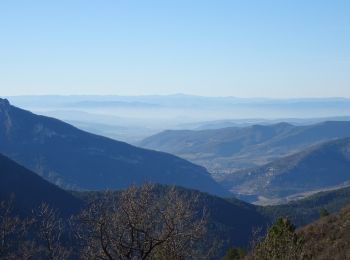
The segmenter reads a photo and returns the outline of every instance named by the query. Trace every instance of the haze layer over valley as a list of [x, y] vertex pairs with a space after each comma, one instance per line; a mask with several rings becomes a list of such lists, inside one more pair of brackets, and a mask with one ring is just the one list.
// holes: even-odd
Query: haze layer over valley
[[174, 129], [181, 130], [215, 129], [233, 126], [247, 126], [255, 124], [272, 124], [280, 122], [288, 122], [293, 124], [302, 125], [330, 120], [346, 120], [350, 119], [349, 113], [350, 109], [350, 99], [342, 98], [315, 98], [293, 99], [247, 98], [223, 97], [206, 97], [177, 94], [176, 95], [134, 96], [15, 96], [7, 97], [11, 103], [39, 114], [55, 117], [73, 124], [78, 127], [94, 133], [104, 135], [119, 140], [136, 144], [143, 139], [164, 130]]

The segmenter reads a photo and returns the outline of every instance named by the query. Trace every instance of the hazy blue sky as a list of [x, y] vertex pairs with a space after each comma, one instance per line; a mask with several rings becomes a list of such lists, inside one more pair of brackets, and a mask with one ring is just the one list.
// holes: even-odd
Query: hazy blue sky
[[39, 94], [109, 94], [126, 95], [183, 93], [213, 96], [267, 97], [336, 96], [350, 97], [350, 1], [324, 0], [255, 0], [211, 0], [176, 0], [170, 1], [134, 0], [96, 0], [92, 1], [84, 0], [31, 1], [0, 0], [0, 95]]

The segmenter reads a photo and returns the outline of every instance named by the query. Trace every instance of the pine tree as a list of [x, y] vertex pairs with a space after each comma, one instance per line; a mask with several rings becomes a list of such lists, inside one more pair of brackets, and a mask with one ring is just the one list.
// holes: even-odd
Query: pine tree
[[271, 260], [284, 259], [288, 260], [289, 259], [306, 259], [302, 252], [303, 250], [303, 240], [295, 231], [295, 227], [288, 219], [284, 218], [279, 218], [272, 227], [271, 225], [265, 238], [259, 243], [257, 245], [253, 251], [252, 258], [255, 259], [267, 259]]

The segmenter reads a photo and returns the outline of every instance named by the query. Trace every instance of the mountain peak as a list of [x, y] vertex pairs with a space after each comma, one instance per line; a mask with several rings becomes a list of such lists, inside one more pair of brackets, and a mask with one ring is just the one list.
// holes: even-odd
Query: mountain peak
[[[3, 126], [5, 130], [6, 136], [8, 136], [10, 132], [10, 130], [12, 126], [12, 122], [11, 118], [9, 114], [10, 108], [11, 107], [10, 102], [6, 99], [1, 99], [0, 97], [0, 124], [1, 128]], [[0, 128], [0, 132], [1, 134], [1, 130]]]
[[10, 102], [6, 99], [4, 99], [0, 98], [0, 108], [6, 107], [10, 106]]

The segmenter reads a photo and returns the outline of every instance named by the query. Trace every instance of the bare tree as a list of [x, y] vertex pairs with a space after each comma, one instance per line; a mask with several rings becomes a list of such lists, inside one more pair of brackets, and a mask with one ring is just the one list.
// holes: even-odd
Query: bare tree
[[70, 252], [61, 244], [61, 236], [63, 232], [63, 226], [62, 221], [58, 216], [57, 212], [44, 203], [37, 209], [33, 210], [33, 216], [30, 218], [20, 218], [16, 216], [13, 210], [13, 199], [8, 201], [0, 202], [0, 259], [21, 259], [25, 260], [30, 259], [42, 259], [63, 260], [68, 258]]
[[205, 234], [206, 218], [205, 212], [193, 210], [196, 198], [186, 198], [180, 192], [173, 188], [164, 193], [158, 192], [152, 184], [146, 184], [138, 188], [133, 186], [118, 194], [109, 192], [103, 198], [92, 203], [79, 217], [81, 223], [79, 235], [83, 242], [82, 258], [87, 259], [181, 259], [195, 258], [200, 260], [200, 243]]
[[3, 201], [0, 204], [0, 258], [5, 259], [10, 258], [15, 250], [14, 246], [14, 242], [18, 237], [22, 232], [18, 228], [20, 225], [20, 221], [18, 217], [13, 216], [12, 207], [12, 203]]
[[42, 203], [39, 208], [33, 211], [32, 225], [34, 237], [36, 238], [36, 254], [46, 259], [57, 260], [63, 260], [68, 258], [70, 254], [70, 250], [63, 246], [62, 241], [62, 235], [64, 231], [64, 225], [63, 220], [59, 217], [58, 212], [45, 203]]
[[12, 198], [7, 201], [0, 202], [0, 259], [21, 259], [25, 260], [33, 257], [35, 251], [35, 247], [33, 242], [27, 239], [28, 234], [28, 230], [32, 222], [26, 218], [20, 218], [15, 215], [13, 208], [14, 203], [14, 199]]

